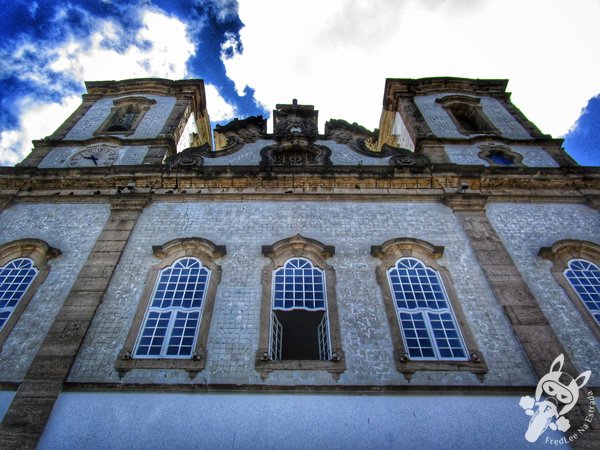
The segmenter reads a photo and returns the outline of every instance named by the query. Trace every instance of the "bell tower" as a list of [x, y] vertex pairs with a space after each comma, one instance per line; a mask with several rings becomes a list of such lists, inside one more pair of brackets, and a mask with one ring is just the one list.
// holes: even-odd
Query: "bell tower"
[[33, 152], [19, 165], [26, 167], [51, 168], [98, 167], [125, 165], [160, 164], [166, 159], [191, 146], [211, 146], [210, 129], [203, 81], [198, 79], [173, 81], [162, 79], [133, 79], [120, 81], [99, 81], [86, 83], [87, 93], [83, 95], [82, 103], [70, 117], [50, 136], [33, 142]]
[[543, 134], [512, 102], [506, 88], [509, 80], [470, 79], [447, 77], [417, 79], [386, 79], [378, 143], [379, 150], [385, 145], [407, 149], [426, 156], [433, 163], [452, 163], [464, 165], [546, 167], [571, 166], [576, 163], [562, 150], [562, 140]]

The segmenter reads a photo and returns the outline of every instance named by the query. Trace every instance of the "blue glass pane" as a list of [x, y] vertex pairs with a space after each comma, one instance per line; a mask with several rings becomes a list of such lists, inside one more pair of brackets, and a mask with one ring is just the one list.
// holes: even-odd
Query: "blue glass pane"
[[0, 329], [9, 318], [17, 304], [22, 298], [34, 279], [38, 272], [33, 263], [33, 261], [27, 258], [19, 258], [9, 262], [4, 266], [0, 268]]
[[322, 271], [312, 265], [311, 261], [301, 258], [292, 258], [286, 262], [282, 268], [277, 269], [272, 273], [275, 281], [273, 288], [273, 308], [278, 309], [324, 309], [324, 302], [317, 302], [313, 300], [325, 300], [324, 287], [322, 281]]
[[583, 303], [590, 312], [596, 321], [600, 324], [599, 315], [595, 312], [600, 310], [600, 268], [589, 261], [580, 259], [569, 261], [568, 268], [564, 273], [566, 277]]
[[392, 294], [399, 313], [400, 324], [409, 354], [412, 358], [433, 359], [447, 359], [464, 358], [458, 354], [465, 355], [464, 345], [460, 339], [457, 327], [438, 274], [435, 270], [427, 267], [420, 261], [415, 258], [403, 258], [397, 261], [396, 266], [388, 271], [388, 277]]
[[210, 272], [207, 268], [203, 267], [200, 261], [195, 258], [182, 258], [160, 272], [153, 297], [142, 329], [135, 353], [136, 356], [164, 356], [191, 357], [193, 349], [193, 342], [198, 331], [200, 313]]

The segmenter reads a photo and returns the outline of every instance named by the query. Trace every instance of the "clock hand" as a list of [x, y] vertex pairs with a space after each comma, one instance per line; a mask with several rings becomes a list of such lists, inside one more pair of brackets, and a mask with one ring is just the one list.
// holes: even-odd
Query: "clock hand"
[[97, 158], [93, 155], [89, 156], [85, 156], [82, 158], [92, 160], [97, 167]]

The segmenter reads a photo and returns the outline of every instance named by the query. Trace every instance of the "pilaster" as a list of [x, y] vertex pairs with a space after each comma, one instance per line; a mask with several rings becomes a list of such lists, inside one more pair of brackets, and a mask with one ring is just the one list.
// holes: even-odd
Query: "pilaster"
[[148, 197], [124, 197], [111, 200], [111, 214], [74, 284], [35, 357], [8, 410], [0, 426], [0, 448], [9, 449], [31, 449], [35, 448], [43, 432], [52, 410], [82, 344], [90, 324], [100, 303], [139, 215], [148, 202]]
[[[451, 194], [446, 196], [444, 200], [447, 205], [452, 208], [468, 238], [481, 267], [496, 297], [511, 325], [538, 379], [548, 373], [554, 359], [560, 354], [564, 355], [563, 371], [575, 376], [579, 373], [548, 321], [530, 289], [486, 215], [485, 209], [487, 197], [476, 193], [471, 194]], [[587, 390], [584, 386], [580, 392], [580, 403], [567, 416], [571, 423], [571, 430], [576, 430], [578, 425], [582, 425], [587, 412], [587, 404], [582, 404], [587, 398]], [[600, 418], [595, 417], [591, 425], [592, 429], [582, 435], [573, 445], [577, 448], [588, 448], [598, 436]]]
[[15, 199], [11, 196], [1, 196], [0, 199], [0, 214], [5, 210], [9, 208], [13, 203]]

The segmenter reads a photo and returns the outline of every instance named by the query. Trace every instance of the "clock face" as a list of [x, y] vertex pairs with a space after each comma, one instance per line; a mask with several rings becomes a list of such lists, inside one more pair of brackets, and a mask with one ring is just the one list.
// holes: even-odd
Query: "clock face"
[[115, 148], [104, 146], [99, 146], [95, 147], [89, 147], [76, 153], [69, 159], [68, 164], [73, 167], [92, 167], [111, 166], [117, 159], [117, 152]]

